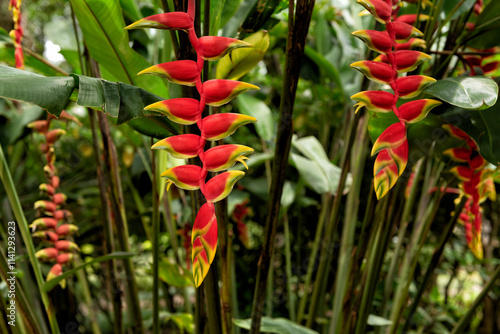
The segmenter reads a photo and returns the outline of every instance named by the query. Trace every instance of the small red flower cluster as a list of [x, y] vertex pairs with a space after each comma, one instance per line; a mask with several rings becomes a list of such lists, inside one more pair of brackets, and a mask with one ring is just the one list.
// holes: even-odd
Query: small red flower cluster
[[491, 169], [485, 168], [488, 163], [479, 153], [476, 143], [466, 133], [451, 125], [447, 124], [442, 126], [454, 137], [464, 141], [466, 147], [454, 148], [445, 151], [444, 154], [448, 155], [453, 161], [467, 164], [454, 167], [450, 170], [460, 181], [459, 187], [463, 196], [467, 196], [467, 201], [465, 206], [459, 217], [459, 221], [465, 225], [467, 243], [473, 254], [479, 259], [483, 259], [483, 250], [481, 240], [482, 217], [480, 204], [488, 198], [495, 202], [496, 197], [496, 192], [492, 175], [493, 171]]
[[187, 31], [190, 41], [197, 54], [197, 61], [181, 60], [159, 64], [143, 70], [138, 74], [154, 74], [165, 78], [174, 83], [189, 86], [195, 86], [200, 96], [200, 100], [189, 98], [175, 98], [155, 103], [146, 107], [145, 110], [152, 111], [166, 116], [173, 121], [184, 125], [197, 124], [201, 135], [186, 134], [169, 137], [157, 142], [151, 149], [166, 149], [172, 156], [182, 159], [199, 157], [202, 163], [202, 167], [195, 165], [183, 165], [168, 169], [161, 175], [167, 179], [167, 191], [171, 184], [183, 189], [192, 190], [200, 189], [207, 202], [202, 206], [197, 215], [193, 227], [191, 239], [192, 245], [193, 276], [197, 287], [202, 283], [215, 256], [217, 244], [217, 225], [214, 202], [220, 201], [229, 195], [234, 185], [245, 173], [240, 171], [226, 171], [206, 181], [208, 172], [224, 171], [238, 162], [245, 164], [246, 155], [253, 153], [253, 149], [247, 146], [231, 144], [216, 146], [205, 151], [206, 141], [217, 141], [230, 135], [243, 125], [257, 120], [253, 117], [232, 113], [215, 114], [202, 118], [206, 105], [220, 106], [229, 102], [238, 94], [259, 87], [243, 82], [218, 79], [202, 82], [201, 77], [204, 61], [219, 60], [234, 48], [251, 47], [248, 43], [231, 38], [212, 36], [197, 37], [194, 29], [195, 1], [189, 0], [187, 13], [175, 12], [153, 15], [140, 20], [127, 27], [127, 29], [144, 28], [154, 28]]
[[365, 42], [369, 48], [382, 54], [372, 61], [367, 60], [354, 63], [350, 66], [360, 71], [373, 81], [382, 84], [390, 85], [393, 93], [382, 91], [366, 91], [355, 94], [351, 98], [358, 101], [356, 111], [363, 107], [375, 112], [394, 112], [400, 122], [391, 125], [381, 134], [374, 144], [372, 151], [372, 155], [378, 154], [374, 166], [374, 187], [378, 199], [382, 198], [395, 184], [407, 165], [408, 155], [407, 124], [415, 123], [425, 118], [429, 111], [442, 102], [431, 99], [423, 99], [411, 101], [397, 106], [398, 99], [408, 99], [418, 96], [426, 85], [436, 81], [432, 77], [419, 75], [401, 76], [405, 73], [414, 70], [424, 61], [431, 59], [426, 53], [406, 49], [424, 45], [426, 41], [416, 38], [424, 35], [409, 23], [416, 21], [416, 15], [404, 15], [397, 18], [399, 0], [358, 0], [358, 3], [365, 7], [375, 18], [379, 22], [387, 27], [385, 31], [365, 30], [356, 31], [351, 34]]
[[24, 57], [21, 43], [23, 36], [23, 29], [21, 25], [21, 13], [20, 9], [22, 0], [10, 0], [9, 6], [9, 10], [12, 10], [13, 12], [14, 29], [9, 33], [14, 42], [15, 52], [15, 56], [16, 68], [20, 69], [24, 69]]
[[[66, 195], [58, 191], [60, 182], [55, 165], [55, 159], [54, 144], [66, 132], [62, 129], [50, 129], [51, 120], [56, 120], [53, 116], [49, 115], [47, 120], [41, 120], [30, 123], [28, 126], [45, 137], [45, 143], [40, 144], [40, 149], [45, 155], [47, 163], [44, 167], [44, 172], [48, 183], [42, 183], [39, 188], [49, 199], [36, 201], [34, 206], [42, 216], [33, 221], [30, 227], [33, 231], [32, 236], [41, 239], [44, 243], [48, 243], [50, 247], [42, 249], [36, 253], [36, 257], [44, 261], [56, 262], [47, 275], [47, 281], [62, 274], [63, 268], [62, 266], [70, 263], [73, 259], [73, 251], [79, 251], [78, 247], [74, 242], [64, 239], [78, 231], [78, 226], [71, 224], [73, 216], [71, 212], [61, 208], [66, 203]], [[64, 111], [60, 115], [59, 120], [73, 120], [75, 119]]]

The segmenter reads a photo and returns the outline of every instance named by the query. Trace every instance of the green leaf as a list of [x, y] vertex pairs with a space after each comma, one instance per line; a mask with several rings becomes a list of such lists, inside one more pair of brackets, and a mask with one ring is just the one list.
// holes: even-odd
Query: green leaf
[[368, 316], [367, 323], [368, 325], [375, 326], [385, 326], [390, 325], [393, 323], [392, 321], [376, 315], [371, 314]]
[[442, 13], [444, 17], [442, 18], [444, 18], [448, 17], [455, 8], [456, 6], [456, 9], [452, 16], [450, 17], [448, 21], [454, 20], [464, 13], [469, 12], [476, 2], [478, 0], [465, 0], [461, 1], [444, 1], [442, 9], [444, 9]]
[[237, 97], [237, 101], [240, 113], [250, 116], [254, 117], [259, 121], [254, 124], [257, 132], [259, 136], [263, 139], [267, 141], [271, 140], [275, 135], [275, 129], [271, 110], [263, 101], [250, 95], [246, 94], [242, 94]]
[[382, 113], [374, 112], [370, 110], [365, 111], [369, 113], [369, 117], [368, 131], [371, 140], [373, 144], [377, 139], [387, 127], [399, 121], [396, 115], [392, 112], [386, 113]]
[[137, 73], [151, 65], [140, 55], [129, 47], [129, 41], [128, 32], [124, 30], [125, 25], [118, 0], [70, 0], [73, 7], [91, 55], [97, 62], [113, 76], [112, 78], [106, 76], [107, 71], [102, 71], [103, 78], [122, 82], [138, 86], [163, 97], [168, 97], [166, 87], [162, 79], [156, 76], [148, 75], [138, 76]]
[[[62, 74], [56, 70], [40, 60], [25, 53], [24, 55], [25, 63], [25, 67], [33, 70], [40, 74], [48, 76], [57, 76]], [[9, 65], [15, 67], [15, 54], [14, 56], [15, 51], [14, 47], [0, 42], [0, 59], [5, 62]]]
[[43, 284], [42, 289], [44, 292], [48, 292], [58, 284], [64, 279], [72, 275], [77, 271], [89, 265], [105, 261], [116, 259], [122, 259], [129, 258], [137, 254], [134, 253], [120, 252], [114, 252], [107, 255], [99, 257], [85, 263], [70, 270], [64, 272], [60, 275], [48, 281]]
[[273, 14], [280, 3], [280, 0], [258, 0], [254, 5], [247, 16], [241, 27], [241, 31], [248, 33], [255, 32], [261, 29], [265, 29], [269, 28], [266, 25], [270, 23], [270, 19]]
[[290, 156], [292, 165], [296, 168], [300, 175], [305, 181], [308, 186], [314, 191], [319, 194], [327, 193], [330, 192], [329, 181], [323, 171], [311, 160], [294, 153], [291, 153]]
[[169, 321], [173, 321], [178, 327], [181, 331], [181, 333], [185, 333], [183, 332], [186, 331], [191, 334], [194, 330], [194, 320], [192, 314], [186, 313], [179, 313], [161, 312], [160, 314], [162, 321], [165, 325]]
[[[318, 332], [297, 324], [288, 319], [282, 318], [278, 318], [262, 317], [262, 323], [261, 321], [260, 331], [266, 333], [289, 334], [317, 334]], [[241, 328], [249, 330], [251, 326], [251, 319], [233, 319], [233, 323], [237, 326]]]
[[246, 74], [262, 60], [269, 47], [269, 35], [267, 31], [260, 31], [249, 36], [242, 40], [253, 45], [253, 48], [241, 48], [235, 49], [218, 61], [216, 72], [216, 79], [224, 79], [237, 80]]
[[339, 73], [335, 66], [325, 59], [325, 57], [308, 46], [305, 46], [305, 55], [311, 59], [317, 66], [324, 70], [325, 74], [335, 83], [338, 89], [342, 92], [342, 96], [344, 95], [343, 88]]
[[456, 77], [452, 78], [446, 78], [428, 86], [423, 91], [448, 103], [462, 108], [471, 109], [485, 109], [491, 107], [496, 103], [498, 94], [498, 86], [493, 79], [486, 77]]
[[210, 22], [209, 35], [213, 36], [217, 36], [218, 31], [220, 27], [222, 16], [223, 11], [225, 6], [226, 0], [211, 0], [210, 3]]
[[500, 34], [500, 1], [494, 0], [489, 2], [476, 20], [475, 29], [471, 33], [467, 45], [473, 48], [480, 49], [487, 49], [500, 45], [500, 40], [498, 37]]
[[193, 286], [193, 280], [191, 272], [186, 271], [180, 272], [178, 265], [170, 263], [167, 259], [163, 258], [159, 263], [159, 277], [161, 280], [169, 285], [181, 288], [184, 287]]

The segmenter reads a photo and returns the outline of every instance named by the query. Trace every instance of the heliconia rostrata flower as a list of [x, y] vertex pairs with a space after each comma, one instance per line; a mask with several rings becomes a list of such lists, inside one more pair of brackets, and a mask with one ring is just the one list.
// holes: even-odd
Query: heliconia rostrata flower
[[145, 107], [145, 109], [165, 116], [177, 123], [186, 125], [197, 124], [201, 135], [185, 134], [174, 136], [159, 141], [151, 148], [167, 150], [173, 157], [183, 159], [199, 157], [203, 166], [191, 165], [184, 165], [171, 168], [163, 172], [161, 176], [167, 179], [167, 191], [172, 184], [187, 190], [200, 190], [207, 202], [203, 204], [196, 216], [191, 235], [193, 271], [194, 283], [198, 288], [203, 281], [215, 256], [217, 244], [217, 223], [214, 203], [227, 197], [235, 184], [245, 173], [240, 171], [227, 171], [213, 177], [207, 181], [208, 172], [219, 172], [227, 169], [237, 162], [245, 163], [246, 156], [253, 153], [253, 149], [246, 146], [233, 144], [216, 146], [205, 151], [206, 141], [216, 141], [231, 135], [241, 126], [256, 121], [254, 117], [232, 113], [221, 113], [203, 117], [202, 115], [206, 105], [217, 107], [228, 103], [237, 95], [246, 91], [258, 89], [258, 87], [244, 82], [219, 79], [202, 82], [201, 75], [205, 60], [213, 61], [221, 58], [234, 48], [251, 47], [248, 43], [236, 39], [216, 36], [197, 37], [194, 28], [195, 0], [189, 0], [187, 13], [175, 12], [153, 15], [142, 19], [128, 26], [127, 29], [148, 28], [182, 30], [188, 33], [190, 42], [197, 54], [197, 61], [187, 60], [180, 60], [159, 64], [143, 70], [138, 74], [153, 74], [165, 78], [174, 83], [196, 87], [201, 100], [189, 98], [176, 98], [158, 102]]
[[12, 10], [13, 14], [14, 28], [9, 34], [14, 42], [15, 52], [15, 58], [16, 68], [20, 69], [24, 69], [24, 56], [21, 43], [23, 36], [23, 29], [21, 25], [21, 4], [22, 0], [10, 0], [9, 5], [9, 10]]
[[[79, 251], [78, 245], [71, 241], [64, 239], [78, 232], [78, 226], [71, 224], [73, 216], [71, 212], [61, 208], [65, 203], [67, 198], [65, 194], [58, 191], [60, 182], [55, 165], [54, 143], [66, 132], [61, 129], [56, 129], [50, 130], [50, 124], [55, 118], [49, 114], [47, 120], [41, 120], [32, 122], [28, 126], [45, 137], [45, 142], [40, 146], [46, 158], [47, 162], [43, 169], [47, 181], [39, 186], [40, 190], [49, 200], [39, 200], [34, 204], [34, 208], [38, 211], [41, 216], [33, 221], [30, 226], [33, 232], [32, 237], [37, 238], [49, 246], [40, 250], [36, 253], [36, 257], [41, 260], [49, 262], [56, 262], [47, 275], [47, 281], [62, 274], [63, 270], [63, 266], [71, 263], [73, 259], [73, 251]], [[60, 115], [59, 120], [75, 120], [64, 111]], [[64, 285], [64, 280], [60, 285]]]
[[459, 187], [461, 191], [461, 196], [465, 196], [467, 200], [466, 204], [459, 217], [459, 221], [464, 224], [467, 243], [471, 251], [478, 259], [482, 260], [483, 256], [483, 250], [481, 241], [482, 219], [482, 210], [480, 204], [488, 198], [495, 202], [496, 198], [496, 192], [492, 175], [493, 171], [485, 166], [489, 163], [478, 153], [478, 148], [473, 139], [461, 130], [451, 125], [447, 124], [443, 126], [452, 136], [465, 142], [465, 147], [459, 147], [446, 150], [444, 154], [448, 155], [452, 160], [463, 165], [455, 166], [449, 170], [460, 182]]
[[[362, 30], [353, 32], [352, 35], [361, 39], [368, 47], [381, 54], [374, 60], [366, 60], [353, 63], [351, 67], [360, 71], [372, 81], [390, 86], [393, 92], [377, 91], [363, 91], [350, 97], [358, 102], [356, 112], [363, 107], [375, 112], [392, 112], [398, 117], [399, 122], [391, 125], [381, 134], [374, 144], [371, 155], [378, 154], [374, 166], [374, 188], [378, 199], [386, 195], [406, 168], [408, 157], [407, 124], [415, 123], [426, 117], [430, 110], [442, 102], [431, 99], [424, 99], [407, 102], [397, 106], [398, 100], [412, 98], [419, 95], [428, 84], [435, 82], [433, 78], [421, 75], [403, 76], [401, 75], [417, 68], [423, 62], [432, 58], [428, 55], [421, 52], [407, 49], [425, 46], [425, 41], [417, 37], [424, 36], [419, 30], [411, 25], [416, 21], [416, 15], [407, 15], [397, 16], [399, 9], [399, 0], [358, 0], [357, 3], [362, 5], [373, 15], [375, 19], [386, 27], [386, 31]], [[420, 20], [426, 20], [427, 16], [421, 15]]]

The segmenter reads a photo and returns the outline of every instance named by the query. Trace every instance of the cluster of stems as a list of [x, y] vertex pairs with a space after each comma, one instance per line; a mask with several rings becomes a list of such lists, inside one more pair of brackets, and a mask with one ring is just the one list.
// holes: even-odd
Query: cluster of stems
[[[73, 252], [79, 250], [78, 244], [66, 239], [78, 231], [78, 226], [71, 224], [73, 216], [71, 212], [62, 208], [66, 201], [66, 195], [59, 191], [60, 179], [57, 175], [57, 170], [55, 164], [56, 155], [55, 154], [54, 145], [59, 138], [66, 133], [62, 128], [50, 129], [51, 122], [58, 119], [49, 114], [46, 120], [40, 120], [30, 123], [28, 126], [44, 136], [45, 142], [40, 145], [40, 149], [45, 156], [47, 162], [43, 169], [46, 179], [46, 183], [40, 184], [39, 189], [48, 199], [36, 201], [34, 206], [38, 211], [40, 217], [33, 221], [30, 227], [33, 230], [32, 237], [40, 239], [46, 247], [40, 250], [36, 253], [36, 257], [41, 260], [49, 262], [56, 262], [50, 270], [47, 276], [47, 281], [62, 274], [64, 265], [69, 265], [73, 260], [74, 255]], [[70, 115], [63, 111], [59, 119], [73, 119]]]
[[387, 29], [385, 31], [367, 30], [356, 31], [351, 34], [364, 41], [368, 47], [381, 54], [374, 60], [357, 61], [350, 66], [365, 74], [372, 81], [390, 86], [392, 93], [387, 91], [365, 91], [355, 94], [351, 98], [357, 101], [358, 111], [362, 106], [374, 112], [393, 112], [399, 121], [386, 128], [375, 142], [371, 154], [378, 154], [374, 166], [374, 187], [377, 197], [382, 198], [394, 185], [405, 169], [408, 161], [408, 147], [407, 130], [408, 124], [416, 123], [426, 117], [429, 111], [442, 102], [431, 99], [423, 99], [415, 100], [401, 104], [399, 99], [410, 99], [419, 95], [425, 86], [436, 81], [432, 77], [420, 75], [402, 75], [414, 70], [424, 61], [431, 60], [430, 56], [422, 52], [408, 49], [425, 46], [425, 41], [418, 39], [424, 34], [412, 25], [416, 20], [416, 15], [406, 15], [398, 16], [400, 5], [398, 0], [357, 0], [364, 7]]
[[216, 79], [203, 82], [201, 76], [205, 60], [212, 61], [220, 59], [234, 48], [251, 47], [248, 43], [231, 38], [212, 36], [197, 37], [194, 27], [195, 9], [195, 0], [189, 0], [187, 12], [172, 12], [150, 16], [140, 20], [127, 27], [127, 29], [144, 28], [154, 28], [187, 31], [190, 42], [197, 55], [197, 60], [180, 60], [159, 64], [143, 70], [138, 74], [151, 74], [158, 75], [174, 83], [189, 86], [196, 87], [200, 99], [188, 98], [174, 98], [149, 105], [144, 109], [166, 116], [173, 121], [185, 125], [196, 124], [200, 134], [192, 133], [172, 136], [159, 141], [151, 149], [166, 149], [174, 158], [185, 159], [199, 157], [201, 165], [188, 164], [170, 168], [160, 175], [167, 179], [167, 191], [172, 184], [187, 190], [200, 190], [206, 201], [198, 211], [191, 234], [193, 274], [196, 287], [200, 286], [208, 272], [216, 251], [218, 230], [214, 203], [227, 197], [235, 184], [245, 173], [241, 171], [234, 170], [223, 172], [209, 179], [209, 172], [218, 172], [226, 170], [238, 162], [245, 164], [246, 155], [253, 153], [253, 149], [246, 146], [234, 144], [218, 145], [206, 150], [209, 142], [214, 143], [230, 135], [241, 126], [257, 120], [253, 117], [231, 113], [214, 114], [204, 117], [206, 105], [218, 107], [231, 101], [234, 97], [242, 92], [259, 88], [253, 85], [239, 81]]

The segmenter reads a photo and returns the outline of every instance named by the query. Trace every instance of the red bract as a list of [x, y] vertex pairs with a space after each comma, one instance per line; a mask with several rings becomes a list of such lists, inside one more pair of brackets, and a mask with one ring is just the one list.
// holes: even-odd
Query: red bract
[[[381, 53], [374, 61], [366, 60], [353, 63], [351, 67], [362, 72], [369, 79], [378, 83], [390, 85], [393, 93], [378, 91], [366, 91], [355, 94], [351, 98], [357, 101], [356, 112], [363, 106], [374, 112], [388, 112], [393, 111], [399, 122], [393, 124], [383, 131], [373, 145], [372, 155], [378, 154], [374, 166], [374, 186], [377, 198], [383, 197], [394, 185], [406, 167], [408, 159], [408, 144], [406, 123], [415, 123], [426, 117], [430, 110], [441, 103], [437, 100], [427, 99], [408, 102], [397, 107], [398, 98], [412, 98], [420, 94], [427, 85], [435, 81], [433, 78], [417, 75], [413, 76], [399, 77], [399, 74], [415, 70], [423, 62], [432, 58], [426, 54], [418, 51], [407, 50], [408, 48], [425, 45], [425, 41], [414, 38], [423, 36], [422, 32], [412, 25], [417, 19], [416, 15], [405, 15], [398, 18], [397, 14], [399, 9], [398, 1], [366, 0], [356, 1], [366, 8], [375, 18], [386, 27], [386, 31], [361, 30], [353, 32], [352, 35], [364, 41], [369, 48]], [[420, 20], [428, 18], [421, 15]]]
[[214, 203], [228, 196], [237, 180], [245, 174], [239, 171], [231, 171], [220, 174], [206, 182], [208, 171], [215, 172], [225, 170], [239, 161], [245, 164], [246, 155], [252, 153], [254, 149], [241, 145], [223, 145], [212, 148], [204, 152], [206, 140], [217, 141], [230, 135], [241, 126], [257, 120], [247, 115], [221, 113], [201, 118], [206, 105], [219, 107], [227, 103], [239, 94], [249, 90], [259, 89], [257, 86], [238, 81], [217, 79], [201, 82], [201, 72], [204, 60], [215, 60], [219, 59], [235, 48], [250, 47], [248, 43], [231, 38], [212, 36], [197, 37], [192, 25], [195, 14], [194, 0], [189, 0], [187, 13], [176, 12], [151, 16], [138, 21], [127, 27], [128, 29], [149, 27], [165, 29], [187, 30], [190, 41], [197, 54], [197, 61], [181, 60], [153, 66], [139, 73], [160, 75], [175, 83], [196, 87], [200, 96], [200, 101], [188, 98], [179, 98], [158, 102], [147, 106], [145, 110], [152, 111], [166, 116], [174, 122], [187, 125], [196, 123], [202, 136], [190, 134], [174, 136], [162, 140], [153, 145], [151, 149], [166, 149], [173, 157], [186, 159], [199, 156], [203, 166], [185, 165], [171, 168], [161, 173], [167, 180], [167, 191], [172, 183], [181, 188], [188, 190], [200, 189], [208, 203], [204, 204], [198, 212], [192, 231], [192, 249], [193, 275], [196, 287], [200, 285], [205, 277], [215, 256], [217, 241], [217, 226]]
[[16, 68], [24, 69], [24, 57], [21, 43], [23, 36], [23, 29], [21, 23], [21, 2], [17, 1], [11, 0], [9, 4], [9, 10], [12, 10], [13, 14], [14, 29], [9, 34], [13, 40], [15, 49], [15, 54], [14, 52], [15, 58]]

